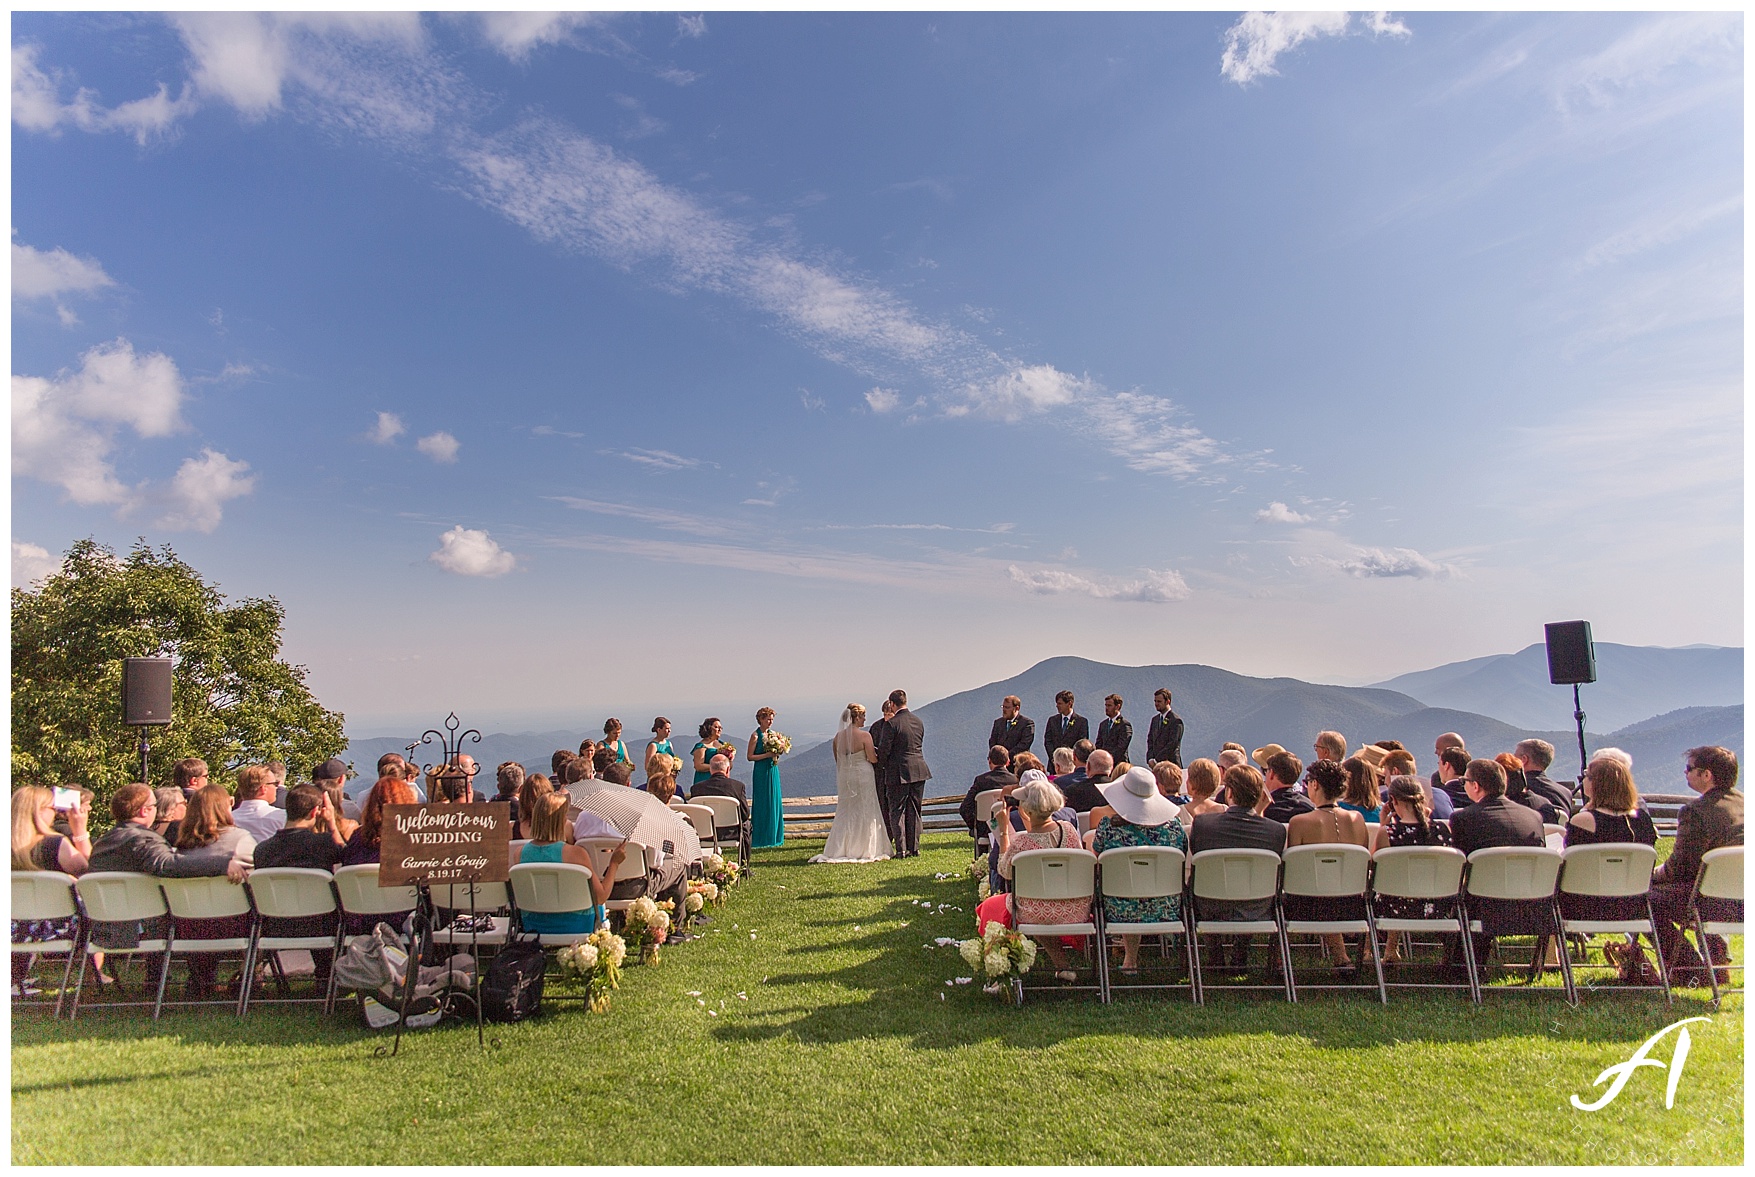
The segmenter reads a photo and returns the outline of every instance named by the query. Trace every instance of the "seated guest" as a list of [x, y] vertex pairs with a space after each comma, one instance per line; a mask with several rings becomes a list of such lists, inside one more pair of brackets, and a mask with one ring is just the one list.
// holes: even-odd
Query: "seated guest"
[[156, 804], [156, 816], [151, 828], [171, 843], [175, 843], [179, 824], [187, 813], [187, 801], [181, 789], [171, 786], [154, 789]]
[[[1344, 844], [1367, 847], [1365, 819], [1359, 812], [1342, 806], [1351, 779], [1345, 770], [1333, 761], [1319, 760], [1313, 763], [1303, 778], [1314, 806], [1311, 811], [1292, 816], [1287, 823], [1287, 848], [1312, 844]], [[1282, 901], [1287, 918], [1307, 920], [1341, 920], [1364, 919], [1365, 899], [1286, 895]], [[1323, 936], [1335, 968], [1348, 971], [1354, 967], [1344, 935], [1326, 932]]]
[[595, 768], [595, 779], [602, 779], [610, 784], [622, 787], [632, 788], [633, 766], [629, 763], [616, 760], [612, 760], [607, 766]]
[[[1506, 846], [1544, 846], [1543, 818], [1533, 809], [1506, 798], [1506, 770], [1493, 760], [1475, 759], [1470, 762], [1464, 780], [1472, 805], [1456, 812], [1451, 820], [1452, 844], [1466, 855], [1483, 848]], [[1483, 931], [1475, 937], [1477, 966], [1481, 966], [1495, 936], [1508, 934], [1532, 934], [1543, 937], [1553, 929], [1547, 904], [1530, 901], [1475, 898], [1470, 900], [1471, 916], [1480, 921]], [[1447, 963], [1458, 963], [1452, 949], [1447, 945]]]
[[1537, 812], [1545, 824], [1560, 824], [1567, 810], [1553, 804], [1549, 798], [1529, 788], [1526, 782], [1526, 774], [1522, 767], [1523, 760], [1513, 753], [1502, 753], [1494, 759], [1505, 771], [1507, 779], [1506, 800], [1523, 805]]
[[576, 754], [566, 749], [557, 749], [551, 755], [551, 771], [548, 775], [551, 781], [558, 780], [562, 766], [570, 760], [575, 758]]
[[1323, 731], [1318, 734], [1314, 742], [1314, 751], [1318, 760], [1328, 759], [1340, 764], [1346, 757], [1348, 746], [1345, 737], [1337, 731]]
[[[1052, 783], [1040, 766], [1040, 761], [1030, 753], [1022, 753], [1012, 762], [1018, 771], [1019, 781], [1018, 785], [1004, 791], [1003, 803], [1006, 808], [1007, 817], [1014, 831], [1021, 831], [1025, 828], [1016, 797], [1016, 791], [1024, 785], [1036, 781]], [[998, 871], [1000, 840], [990, 837], [988, 852], [990, 891], [996, 895], [1006, 889], [1005, 881]], [[1063, 799], [1063, 806], [1053, 814], [1053, 819], [1077, 826], [1077, 812]]]
[[[684, 911], [689, 870], [704, 854], [692, 823], [645, 792], [625, 787], [632, 770], [628, 763], [616, 762], [607, 773], [579, 785], [590, 790], [577, 800], [581, 810], [573, 826], [576, 838], [631, 835], [636, 826], [665, 831], [658, 846], [651, 847], [646, 870], [632, 870], [616, 881], [610, 897], [617, 900], [648, 895], [659, 901], [674, 898], [679, 915]], [[599, 821], [612, 827], [611, 835], [602, 835]]]
[[454, 767], [446, 767], [429, 773], [429, 797], [434, 804], [470, 804], [476, 799], [468, 774]]
[[[1057, 787], [1048, 782], [1033, 779], [1017, 788], [1013, 794], [1024, 829], [1014, 832], [1010, 821], [1000, 825], [998, 872], [1005, 879], [1013, 879], [1013, 857], [1024, 850], [1055, 848], [1082, 849], [1076, 826], [1054, 818], [1055, 812], [1067, 804], [1067, 800]], [[1015, 900], [1016, 923], [1039, 923], [1054, 924], [1084, 922], [1091, 918], [1090, 904], [1079, 900]], [[1077, 975], [1069, 968], [1066, 952], [1058, 937], [1045, 937], [1042, 946], [1048, 954], [1059, 980], [1071, 983]]]
[[655, 766], [643, 788], [647, 792], [663, 803], [668, 804], [677, 794], [676, 773], [672, 770]]
[[1437, 771], [1438, 787], [1434, 794], [1434, 804], [1438, 792], [1444, 793], [1452, 803], [1453, 812], [1470, 804], [1465, 788], [1464, 777], [1470, 757], [1461, 747], [1447, 749], [1439, 755], [1439, 766]]
[[987, 814], [976, 815], [976, 797], [983, 791], [1000, 790], [1018, 783], [1017, 776], [1008, 768], [1012, 756], [1005, 747], [996, 744], [990, 747], [987, 762], [987, 771], [975, 777], [959, 807], [959, 816], [970, 833], [978, 842], [988, 835]]
[[1021, 781], [1023, 772], [1035, 770], [1047, 776], [1046, 767], [1039, 758], [1032, 753], [1026, 751], [1015, 755], [1008, 766], [1011, 773]]
[[1083, 776], [1077, 772], [1060, 786], [1065, 803], [1077, 812], [1085, 813], [1106, 803], [1097, 785], [1107, 781], [1114, 766], [1110, 752], [1098, 749], [1091, 752], [1086, 761]]
[[[1077, 769], [1074, 750], [1069, 746], [1056, 748], [1051, 755], [1053, 780], [1058, 783], [1065, 777], [1070, 777]], [[1015, 771], [1021, 776], [1022, 768]]]
[[[1265, 799], [1264, 777], [1253, 767], [1239, 764], [1225, 771], [1222, 783], [1231, 804], [1222, 812], [1196, 817], [1190, 835], [1190, 856], [1212, 849], [1261, 848], [1283, 854], [1287, 828], [1279, 822], [1257, 814], [1255, 810]], [[1271, 897], [1263, 900], [1231, 901], [1196, 899], [1197, 919], [1250, 921], [1273, 919], [1274, 902]], [[1246, 967], [1249, 937], [1231, 937], [1235, 942], [1235, 967]], [[1209, 940], [1208, 950], [1216, 953], [1216, 964], [1225, 966], [1223, 941], [1215, 936]]]
[[273, 807], [274, 779], [265, 765], [247, 765], [238, 772], [237, 802], [232, 812], [233, 823], [258, 842], [265, 841], [281, 829], [286, 820], [285, 810]]
[[[88, 871], [121, 871], [150, 874], [159, 877], [199, 877], [225, 874], [240, 883], [245, 876], [241, 864], [228, 871], [229, 861], [219, 861], [207, 856], [184, 856], [150, 828], [156, 816], [157, 799], [153, 789], [138, 783], [123, 785], [112, 797], [110, 805], [114, 826], [92, 845], [87, 867]], [[119, 941], [110, 940], [111, 946], [123, 946]]]
[[533, 817], [536, 810], [536, 803], [539, 798], [553, 791], [549, 777], [539, 773], [528, 775], [519, 790], [518, 797], [519, 820], [515, 827], [516, 831], [515, 840], [520, 839], [529, 840], [533, 835]]
[[[230, 796], [223, 788], [211, 784], [197, 790], [179, 832], [178, 849], [184, 862], [215, 862], [223, 871], [235, 863], [249, 869], [252, 865], [256, 839], [233, 823]], [[248, 913], [235, 916], [175, 920], [177, 939], [224, 939], [250, 936], [252, 918]], [[218, 957], [211, 953], [196, 953], [189, 955], [189, 976], [184, 999], [203, 1002], [211, 996], [217, 974]]]
[[[1160, 792], [1156, 776], [1150, 769], [1134, 768], [1122, 778], [1101, 787], [1109, 812], [1089, 834], [1089, 848], [1099, 856], [1107, 850], [1135, 846], [1163, 846], [1186, 851], [1188, 838], [1178, 818], [1179, 807]], [[1103, 902], [1105, 919], [1114, 922], [1181, 922], [1179, 894], [1164, 897], [1139, 899], [1105, 896]], [[1130, 975], [1138, 972], [1139, 935], [1123, 935], [1124, 950], [1122, 972]], [[1160, 761], [1157, 768], [1175, 767], [1171, 761]]]
[[1265, 787], [1269, 790], [1268, 803], [1263, 816], [1285, 825], [1295, 815], [1311, 812], [1314, 807], [1308, 797], [1304, 796], [1297, 786], [1303, 767], [1297, 757], [1281, 749], [1261, 759], [1265, 768]]
[[[14, 871], [57, 871], [76, 876], [84, 873], [92, 846], [86, 827], [86, 816], [78, 806], [68, 812], [69, 835], [53, 833], [54, 794], [51, 788], [25, 785], [14, 791], [12, 798], [12, 862]], [[36, 921], [12, 920], [13, 944], [40, 943], [72, 938], [72, 919]], [[34, 958], [29, 952], [12, 953], [12, 993], [15, 998], [34, 995], [38, 990], [29, 984], [29, 968]], [[102, 974], [101, 954], [96, 964]]]
[[1228, 772], [1231, 767], [1246, 766], [1249, 762], [1247, 751], [1237, 746], [1227, 746], [1221, 750], [1217, 758], [1216, 763], [1222, 774]]
[[490, 800], [494, 802], [506, 803], [510, 806], [509, 820], [515, 827], [519, 820], [518, 803], [518, 792], [524, 782], [525, 771], [521, 765], [514, 761], [507, 761], [499, 765], [496, 771], [497, 794]]
[[[327, 788], [332, 781], [343, 798], [342, 816], [358, 821], [360, 808], [346, 797], [346, 782], [350, 773], [344, 761], [332, 757], [314, 767], [312, 783], [321, 788]], [[399, 754], [391, 753], [380, 759], [381, 765], [393, 756], [395, 764], [405, 764], [404, 759]], [[384, 774], [384, 770], [380, 768], [380, 779]]]
[[1206, 758], [1198, 758], [1189, 765], [1184, 775], [1184, 784], [1189, 801], [1181, 806], [1179, 819], [1186, 829], [1191, 829], [1194, 818], [1211, 813], [1222, 813], [1227, 806], [1214, 798], [1220, 786], [1221, 775], [1216, 761]]
[[[1435, 817], [1421, 782], [1415, 777], [1397, 776], [1388, 783], [1388, 799], [1383, 808], [1383, 822], [1378, 832], [1373, 851], [1396, 846], [1450, 846], [1451, 834], [1448, 823]], [[1374, 899], [1374, 911], [1377, 916], [1406, 919], [1443, 919], [1454, 915], [1454, 901], [1417, 899], [1379, 896]], [[1386, 964], [1401, 961], [1401, 935], [1391, 935], [1383, 960]]]
[[285, 805], [287, 767], [284, 761], [278, 759], [271, 760], [265, 765], [273, 781], [275, 793], [271, 803], [277, 808], [284, 809]]
[[[534, 836], [522, 849], [519, 862], [524, 863], [567, 863], [591, 868], [591, 858], [585, 849], [564, 841], [569, 825], [567, 818], [569, 800], [567, 794], [550, 792], [538, 798], [533, 823]], [[628, 843], [624, 837], [601, 875], [594, 873], [591, 880], [591, 891], [595, 906], [581, 911], [554, 913], [522, 912], [519, 926], [526, 933], [557, 934], [591, 933], [606, 923], [606, 915], [603, 906], [611, 894], [618, 869], [627, 857]]]
[[[1689, 788], [1700, 795], [1679, 810], [1675, 846], [1669, 858], [1654, 870], [1651, 898], [1665, 960], [1675, 984], [1707, 985], [1703, 962], [1681, 934], [1681, 928], [1690, 918], [1690, 902], [1703, 855], [1712, 849], [1743, 844], [1743, 795], [1735, 790], [1739, 767], [1735, 753], [1721, 746], [1703, 746], [1690, 749], [1685, 758], [1685, 779]], [[1701, 899], [1701, 914], [1708, 920], [1742, 920], [1742, 901]], [[1729, 962], [1728, 947], [1721, 937], [1709, 936], [1710, 952], [1714, 966]]]
[[194, 792], [208, 783], [208, 767], [203, 759], [191, 757], [176, 762], [173, 766], [173, 784], [184, 793], [186, 800], [192, 800]]
[[1558, 821], [1560, 816], [1570, 813], [1572, 791], [1570, 787], [1549, 779], [1545, 772], [1554, 761], [1555, 750], [1553, 745], [1543, 740], [1533, 738], [1520, 741], [1512, 751], [1520, 762], [1524, 788], [1553, 808], [1557, 816], [1543, 820]]
[[1185, 791], [1185, 774], [1183, 769], [1173, 761], [1165, 760], [1151, 766], [1159, 793], [1180, 806], [1187, 798]]
[[[348, 840], [338, 865], [361, 865], [378, 863], [380, 859], [384, 807], [393, 804], [416, 804], [414, 788], [398, 775], [381, 777], [368, 794], [362, 808], [360, 823]], [[363, 930], [368, 934], [372, 929], [368, 927]]]
[[1633, 770], [1633, 761], [1631, 755], [1622, 749], [1614, 747], [1603, 747], [1590, 754], [1591, 761], [1601, 758], [1614, 759], [1621, 763], [1631, 774]]
[[350, 838], [359, 825], [360, 805], [344, 797], [344, 783], [340, 780], [330, 779], [320, 782], [314, 782], [312, 787], [317, 787], [329, 798], [329, 811], [344, 840]]
[[1378, 822], [1381, 815], [1382, 780], [1376, 768], [1365, 758], [1356, 756], [1347, 759], [1338, 766], [1345, 780], [1343, 796], [1337, 800], [1341, 808], [1360, 814], [1365, 822]]
[[[1564, 841], [1566, 846], [1600, 843], [1635, 843], [1656, 846], [1657, 834], [1650, 812], [1640, 805], [1639, 796], [1631, 771], [1617, 759], [1599, 757], [1592, 760], [1586, 770], [1583, 785], [1586, 807], [1570, 819], [1565, 828]], [[1586, 918], [1619, 919], [1640, 917], [1581, 917]]]
[[738, 802], [739, 818], [739, 836], [743, 845], [748, 845], [750, 840], [751, 809], [744, 783], [730, 777], [731, 760], [723, 755], [716, 755], [708, 760], [709, 776], [707, 780], [693, 786], [688, 795], [688, 799], [693, 800], [702, 796], [721, 796], [733, 798]]
[[[333, 810], [330, 792], [312, 785], [299, 785], [288, 791], [285, 800], [286, 822], [281, 830], [255, 847], [254, 867], [260, 869], [280, 867], [331, 870], [340, 861], [345, 845], [337, 813]], [[261, 932], [263, 936], [323, 936], [335, 933], [337, 913], [303, 917], [263, 917]], [[311, 952], [317, 988], [325, 989], [333, 959], [332, 949], [315, 949]]]

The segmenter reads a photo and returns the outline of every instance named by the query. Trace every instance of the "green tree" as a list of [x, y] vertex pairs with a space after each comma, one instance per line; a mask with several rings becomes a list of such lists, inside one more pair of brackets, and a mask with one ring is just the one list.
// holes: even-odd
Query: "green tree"
[[192, 755], [206, 760], [216, 777], [247, 763], [279, 758], [300, 770], [342, 751], [344, 715], [323, 708], [305, 685], [307, 670], [279, 658], [284, 609], [273, 597], [230, 603], [166, 545], [156, 550], [139, 541], [124, 559], [91, 538], [71, 547], [59, 572], [30, 589], [12, 589], [12, 773], [17, 783], [85, 785], [99, 794], [93, 813], [107, 812], [107, 799], [118, 786], [138, 778], [137, 734], [122, 724], [120, 700], [123, 658], [167, 655], [174, 659], [172, 724], [150, 730], [152, 784], [169, 783], [173, 762]]

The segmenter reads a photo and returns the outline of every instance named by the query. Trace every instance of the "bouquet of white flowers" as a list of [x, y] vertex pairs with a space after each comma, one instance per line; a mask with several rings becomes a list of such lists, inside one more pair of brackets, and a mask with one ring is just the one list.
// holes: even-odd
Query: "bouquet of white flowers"
[[717, 852], [710, 852], [702, 859], [703, 877], [719, 889], [721, 903], [727, 889], [738, 881], [740, 867], [736, 861], [729, 861]]
[[623, 936], [638, 946], [642, 964], [656, 964], [659, 960], [658, 948], [668, 938], [674, 901], [668, 899], [662, 904], [644, 896], [635, 900], [624, 914]]
[[776, 757], [782, 756], [789, 753], [792, 748], [792, 740], [777, 731], [770, 730], [765, 733], [762, 745], [762, 750]]
[[625, 941], [605, 928], [595, 932], [585, 941], [561, 949], [556, 956], [564, 977], [581, 979], [586, 985], [587, 1006], [594, 1012], [602, 1012], [608, 1009], [610, 991], [619, 987], [620, 966], [626, 951]]
[[1031, 939], [992, 920], [982, 936], [962, 941], [958, 945], [960, 954], [972, 969], [983, 972], [989, 981], [1001, 982], [1000, 989], [1010, 1001], [1011, 987], [1003, 983], [1010, 977], [1022, 977], [1034, 964], [1038, 949]]

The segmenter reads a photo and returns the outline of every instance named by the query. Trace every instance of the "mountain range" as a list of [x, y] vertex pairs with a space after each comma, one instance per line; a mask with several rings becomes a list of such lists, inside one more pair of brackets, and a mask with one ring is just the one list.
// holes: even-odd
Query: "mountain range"
[[[1074, 657], [1051, 657], [1018, 675], [915, 707], [926, 728], [924, 753], [935, 774], [928, 795], [961, 791], [985, 767], [986, 737], [1004, 695], [1017, 694], [1037, 726], [1037, 752], [1055, 692], [1069, 688], [1095, 733], [1107, 693], [1120, 693], [1135, 730], [1134, 755], [1143, 760], [1153, 690], [1167, 686], [1185, 723], [1184, 760], [1214, 755], [1228, 739], [1253, 747], [1277, 741], [1305, 760], [1316, 732], [1332, 728], [1346, 735], [1351, 746], [1391, 737], [1404, 743], [1428, 770], [1435, 736], [1456, 730], [1475, 753], [1496, 754], [1531, 736], [1547, 739], [1559, 749], [1553, 776], [1570, 778], [1578, 771], [1570, 689], [1548, 684], [1543, 646], [1536, 645], [1519, 652], [1437, 667], [1364, 688], [1317, 684], [1290, 678], [1254, 678], [1203, 665], [1117, 666]], [[1698, 744], [1722, 744], [1743, 755], [1742, 649], [1629, 647], [1597, 643], [1599, 683], [1586, 685], [1587, 749], [1617, 745], [1634, 756], [1636, 776], [1648, 792], [1679, 792], [1681, 753]], [[546, 774], [553, 749], [576, 747], [583, 732], [492, 733], [466, 749], [488, 770], [507, 759]], [[783, 791], [790, 796], [823, 795], [834, 792], [833, 758], [826, 741], [797, 751], [782, 763]], [[382, 752], [404, 750], [408, 737], [355, 740], [345, 754], [365, 776], [357, 788], [369, 787], [371, 766]], [[1594, 721], [1605, 713], [1616, 720], [1631, 710], [1637, 715], [1612, 729]], [[1540, 724], [1518, 721], [1534, 715], [1549, 717]]]

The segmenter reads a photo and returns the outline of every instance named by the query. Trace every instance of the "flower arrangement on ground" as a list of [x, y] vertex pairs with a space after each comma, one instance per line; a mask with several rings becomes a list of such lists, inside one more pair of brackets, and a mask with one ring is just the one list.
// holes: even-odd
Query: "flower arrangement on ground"
[[580, 979], [585, 983], [588, 1008], [594, 1012], [604, 1012], [608, 1008], [610, 991], [619, 988], [620, 965], [626, 954], [626, 945], [622, 938], [604, 928], [595, 932], [585, 941], [563, 948], [556, 956], [564, 977]]
[[967, 867], [967, 873], [972, 881], [980, 881], [987, 880], [989, 875], [989, 863], [985, 855], [972, 860]]
[[769, 730], [763, 735], [762, 750], [776, 757], [788, 754], [792, 748], [792, 740], [777, 731]]
[[722, 906], [725, 898], [723, 890], [715, 883], [706, 878], [689, 880], [688, 887], [690, 901], [698, 897], [701, 901], [701, 905], [697, 906], [691, 903], [686, 909], [693, 915], [706, 905]]
[[659, 960], [659, 947], [667, 940], [671, 926], [671, 916], [675, 905], [673, 900], [667, 900], [661, 905], [649, 897], [643, 896], [634, 901], [624, 914], [623, 937], [638, 948], [642, 964], [657, 964]]
[[737, 883], [740, 873], [740, 867], [736, 861], [727, 859], [715, 851], [706, 855], [703, 860], [703, 877], [717, 886], [723, 896], [724, 890]]
[[987, 987], [989, 992], [999, 991], [1010, 1000], [1011, 986], [1007, 983], [1011, 977], [1021, 978], [1033, 966], [1038, 948], [1031, 939], [997, 922], [989, 922], [984, 935], [959, 942], [959, 952], [971, 968], [984, 973], [990, 983]]

